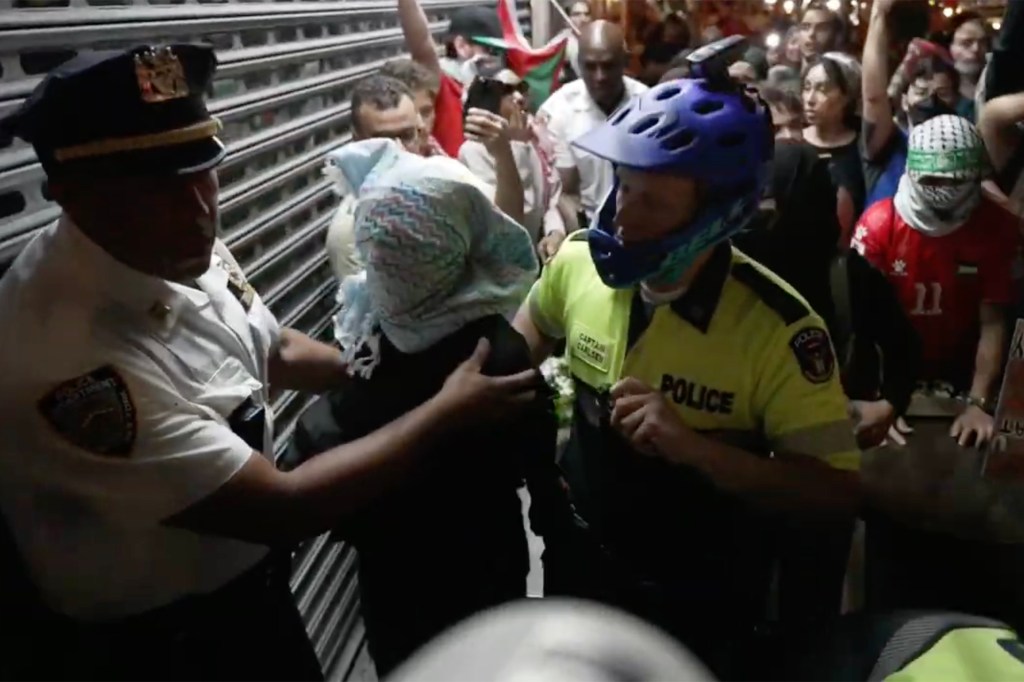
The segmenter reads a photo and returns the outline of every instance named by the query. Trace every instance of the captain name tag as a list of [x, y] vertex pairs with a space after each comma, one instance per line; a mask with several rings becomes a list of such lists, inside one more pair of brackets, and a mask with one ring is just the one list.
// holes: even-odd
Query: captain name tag
[[584, 328], [574, 330], [571, 347], [572, 353], [582, 361], [603, 372], [607, 372], [610, 349], [610, 344], [597, 338], [595, 334]]

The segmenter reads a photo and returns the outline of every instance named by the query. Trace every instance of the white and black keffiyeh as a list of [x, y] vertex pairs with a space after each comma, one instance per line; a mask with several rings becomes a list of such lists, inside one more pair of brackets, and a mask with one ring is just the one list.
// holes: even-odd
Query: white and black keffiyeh
[[[914, 127], [909, 139], [907, 164], [894, 200], [896, 209], [902, 218], [914, 229], [931, 236], [941, 236], [952, 233], [966, 222], [981, 201], [981, 183], [988, 167], [987, 157], [981, 136], [971, 122], [960, 116], [942, 114]], [[939, 178], [942, 183], [928, 182]]]

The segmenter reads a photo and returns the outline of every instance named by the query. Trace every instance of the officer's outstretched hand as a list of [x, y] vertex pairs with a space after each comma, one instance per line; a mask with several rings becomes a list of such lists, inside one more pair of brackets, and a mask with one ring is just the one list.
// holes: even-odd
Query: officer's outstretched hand
[[642, 453], [675, 461], [680, 459], [679, 453], [685, 453], [687, 440], [694, 435], [693, 431], [682, 422], [663, 394], [636, 378], [625, 378], [616, 383], [610, 393], [612, 404], [611, 425], [628, 440], [634, 448]]
[[485, 418], [508, 414], [511, 408], [528, 403], [534, 399], [538, 385], [544, 380], [537, 371], [532, 369], [506, 376], [487, 376], [481, 372], [491, 349], [489, 342], [482, 338], [478, 343], [474, 353], [451, 373], [435, 398], [446, 416], [458, 420]]

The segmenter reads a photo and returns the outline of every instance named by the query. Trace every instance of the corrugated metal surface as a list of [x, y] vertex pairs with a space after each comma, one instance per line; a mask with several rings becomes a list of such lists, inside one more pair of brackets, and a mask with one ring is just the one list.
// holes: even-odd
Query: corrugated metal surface
[[[221, 170], [222, 235], [280, 322], [323, 338], [329, 334], [335, 286], [323, 250], [323, 236], [337, 201], [320, 172], [324, 154], [349, 140], [349, 93], [356, 82], [404, 51], [393, 0], [366, 0], [307, 2], [224, 1], [202, 2], [107, 0], [0, 0], [0, 116], [15, 108], [47, 71], [79, 51], [167, 41], [206, 41], [216, 46], [221, 64], [211, 95], [211, 110], [224, 121], [229, 154]], [[367, 674], [352, 550], [320, 538], [302, 547], [295, 557], [293, 587], [328, 677], [335, 680]], [[58, 210], [47, 197], [44, 176], [30, 148], [20, 142], [0, 138], [0, 273], [38, 228], [57, 218]], [[295, 418], [309, 402], [306, 397], [288, 393], [278, 398], [278, 453], [290, 437]], [[436, 33], [443, 32], [448, 14], [458, 6], [479, 4], [473, 0], [421, 0]], [[520, 2], [520, 19], [529, 33], [528, 1]]]

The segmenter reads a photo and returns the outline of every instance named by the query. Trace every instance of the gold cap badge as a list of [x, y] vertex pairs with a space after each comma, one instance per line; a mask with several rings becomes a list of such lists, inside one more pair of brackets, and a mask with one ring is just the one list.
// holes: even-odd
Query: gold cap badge
[[178, 58], [169, 47], [160, 47], [135, 55], [135, 69], [142, 100], [147, 103], [158, 103], [186, 97], [190, 94], [183, 67]]

